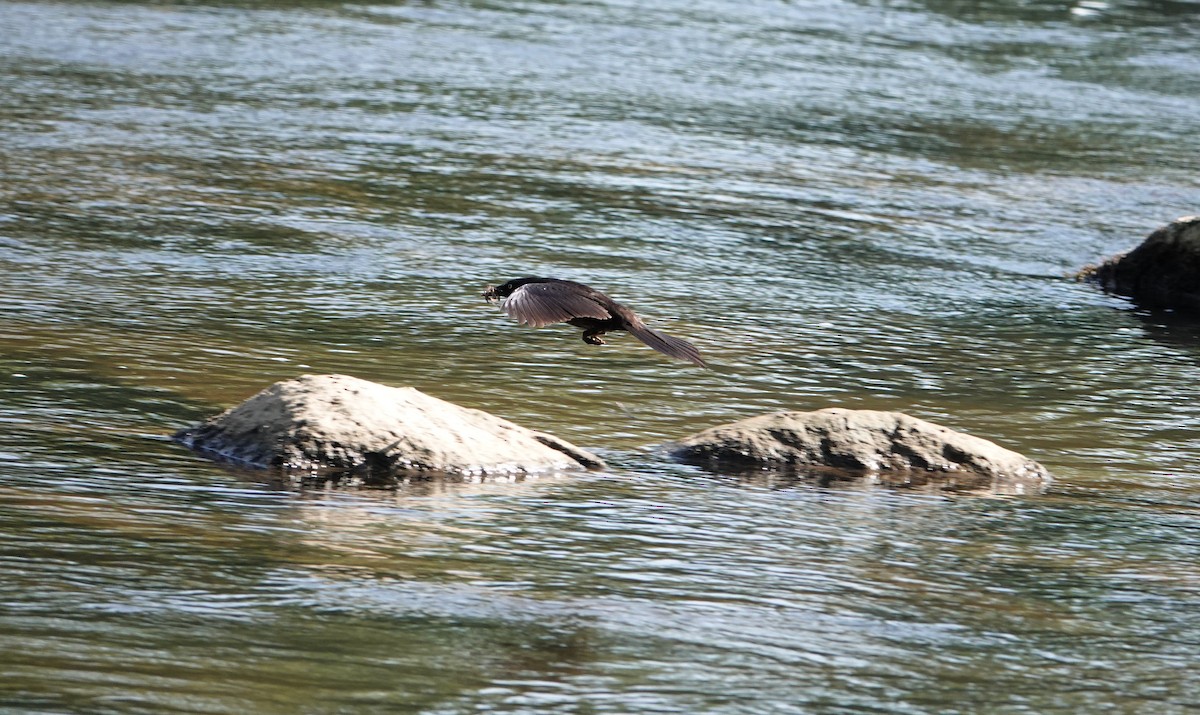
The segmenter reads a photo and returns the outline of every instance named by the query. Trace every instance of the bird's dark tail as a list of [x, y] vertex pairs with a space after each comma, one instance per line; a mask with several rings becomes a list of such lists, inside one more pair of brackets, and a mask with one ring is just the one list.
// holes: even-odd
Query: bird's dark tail
[[698, 349], [688, 341], [670, 336], [652, 329], [639, 322], [628, 324], [626, 330], [645, 344], [658, 352], [677, 359], [688, 361], [700, 367], [707, 368], [708, 366], [702, 358]]

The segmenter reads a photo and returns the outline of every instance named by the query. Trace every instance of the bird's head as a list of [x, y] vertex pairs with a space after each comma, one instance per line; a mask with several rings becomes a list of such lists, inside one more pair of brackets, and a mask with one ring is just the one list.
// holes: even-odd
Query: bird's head
[[508, 281], [498, 286], [488, 285], [481, 294], [489, 303], [494, 303], [498, 301], [502, 298], [507, 298], [515, 290], [525, 284], [545, 280], [537, 277], [526, 277]]

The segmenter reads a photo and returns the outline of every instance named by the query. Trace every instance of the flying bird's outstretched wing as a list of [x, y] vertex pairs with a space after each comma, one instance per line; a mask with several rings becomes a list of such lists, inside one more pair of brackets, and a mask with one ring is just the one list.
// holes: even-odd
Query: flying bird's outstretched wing
[[503, 306], [504, 312], [519, 322], [534, 327], [542, 327], [550, 324], [569, 321], [574, 318], [593, 318], [603, 320], [612, 317], [607, 309], [577, 285], [565, 282], [527, 283], [514, 290], [506, 299]]

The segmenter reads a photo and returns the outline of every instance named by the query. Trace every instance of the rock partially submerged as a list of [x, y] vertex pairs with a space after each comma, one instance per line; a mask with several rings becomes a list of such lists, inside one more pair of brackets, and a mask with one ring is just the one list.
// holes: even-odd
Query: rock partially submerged
[[423, 393], [413, 387], [390, 387], [343, 375], [307, 375], [274, 384], [239, 405], [199, 425], [179, 431], [174, 438], [191, 448], [244, 466], [306, 471], [386, 474], [492, 475], [603, 467], [601, 459], [551, 435], [531, 430], [479, 410], [464, 408]]
[[1106, 291], [1131, 298], [1145, 308], [1176, 308], [1200, 314], [1200, 215], [1181, 218], [1154, 231], [1139, 246], [1128, 252], [1108, 259], [1097, 266], [1090, 266], [1080, 271], [1079, 278], [1097, 283]]
[[897, 412], [829, 408], [810, 412], [778, 412], [711, 428], [685, 438], [671, 446], [671, 455], [682, 461], [718, 469], [834, 470], [847, 475], [884, 475], [883, 481], [894, 484], [911, 483], [955, 490], [984, 490], [1002, 493], [1040, 492], [1052, 480], [1048, 471], [1041, 464], [986, 440]]

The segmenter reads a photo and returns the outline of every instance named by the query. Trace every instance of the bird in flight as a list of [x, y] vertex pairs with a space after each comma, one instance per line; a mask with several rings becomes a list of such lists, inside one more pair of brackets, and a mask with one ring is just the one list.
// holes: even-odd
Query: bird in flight
[[498, 286], [488, 286], [481, 295], [491, 304], [504, 298], [502, 308], [506, 314], [523, 324], [539, 327], [562, 322], [584, 329], [582, 336], [584, 342], [594, 345], [606, 344], [601, 336], [609, 332], [626, 331], [651, 348], [670, 357], [690, 362], [700, 367], [708, 367], [696, 347], [687, 341], [667, 335], [647, 327], [633, 310], [613, 300], [599, 291], [578, 282], [553, 278], [525, 277], [512, 280]]

